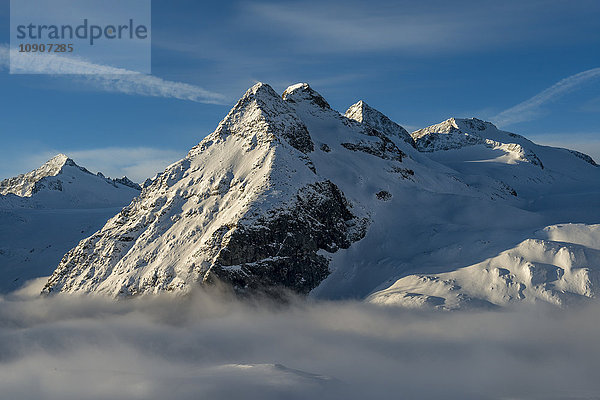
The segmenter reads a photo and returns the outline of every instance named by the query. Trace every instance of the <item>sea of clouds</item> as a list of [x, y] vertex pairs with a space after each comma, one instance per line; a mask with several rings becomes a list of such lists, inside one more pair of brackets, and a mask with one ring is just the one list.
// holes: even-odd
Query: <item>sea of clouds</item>
[[358, 302], [325, 302], [291, 298], [285, 305], [262, 299], [239, 300], [227, 294], [214, 292], [198, 292], [186, 297], [161, 296], [116, 301], [102, 298], [58, 296], [47, 298], [36, 296], [37, 288], [0, 298], [0, 398], [21, 399], [381, 399], [600, 399], [600, 345], [600, 305], [593, 303], [567, 310], [539, 306], [500, 311], [440, 312], [406, 310], [375, 306]]

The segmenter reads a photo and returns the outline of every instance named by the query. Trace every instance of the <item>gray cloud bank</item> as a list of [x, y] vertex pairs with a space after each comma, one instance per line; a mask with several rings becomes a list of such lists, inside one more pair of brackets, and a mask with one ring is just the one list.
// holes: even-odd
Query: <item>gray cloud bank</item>
[[382, 399], [579, 399], [600, 397], [600, 383], [596, 377], [600, 361], [600, 347], [596, 344], [600, 333], [600, 306], [595, 304], [568, 311], [538, 308], [498, 312], [450, 313], [413, 312], [352, 302], [325, 302], [295, 301], [283, 306], [261, 301], [240, 302], [224, 295], [197, 293], [192, 296], [177, 299], [166, 297], [116, 301], [103, 299], [58, 297], [48, 298], [5, 297], [0, 299], [0, 386], [3, 398], [18, 399], [236, 399]]

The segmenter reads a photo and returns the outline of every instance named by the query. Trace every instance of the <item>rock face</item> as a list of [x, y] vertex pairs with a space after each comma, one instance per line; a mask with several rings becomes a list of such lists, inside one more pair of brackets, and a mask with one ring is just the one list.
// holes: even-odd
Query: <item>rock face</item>
[[329, 181], [325, 181], [306, 186], [299, 190], [294, 201], [277, 209], [269, 210], [268, 215], [261, 217], [252, 225], [245, 225], [233, 231], [227, 237], [227, 243], [221, 242], [212, 267], [204, 277], [205, 281], [213, 277], [231, 284], [236, 288], [251, 289], [267, 289], [271, 287], [283, 286], [305, 295], [329, 275], [328, 260], [317, 252], [322, 249], [332, 254], [341, 248], [348, 248], [352, 242], [361, 239], [365, 231], [353, 229], [356, 217], [350, 212], [346, 199], [336, 186]]

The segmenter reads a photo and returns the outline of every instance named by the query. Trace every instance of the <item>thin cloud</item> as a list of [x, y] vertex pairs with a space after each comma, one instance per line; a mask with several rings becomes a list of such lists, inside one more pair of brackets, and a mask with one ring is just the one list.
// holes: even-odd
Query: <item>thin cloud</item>
[[504, 111], [491, 118], [497, 125], [504, 126], [536, 119], [541, 112], [542, 106], [551, 102], [572, 91], [577, 89], [589, 81], [600, 77], [600, 68], [593, 68], [568, 77], [562, 80], [531, 98]]
[[[147, 75], [124, 69], [92, 63], [80, 59], [51, 54], [42, 55], [31, 55], [31, 57], [20, 57], [16, 59], [19, 64], [13, 65], [13, 69], [26, 71], [30, 73], [49, 74], [67, 74], [68, 78], [83, 82], [103, 91], [123, 93], [130, 95], [170, 98], [212, 104], [222, 104], [226, 102], [226, 98], [221, 94], [209, 91], [197, 86], [184, 83], [165, 80], [151, 75]], [[5, 45], [0, 45], [0, 68], [5, 69], [10, 68], [10, 49]]]
[[401, 2], [391, 3], [347, 1], [337, 6], [309, 0], [292, 3], [254, 2], [244, 5], [244, 16], [240, 18], [242, 23], [256, 31], [262, 29], [269, 34], [276, 26], [279, 38], [296, 51], [336, 53], [375, 52], [398, 50], [406, 53], [425, 54], [453, 53], [457, 51], [472, 51], [476, 49], [488, 49], [492, 46], [522, 45], [526, 42], [544, 41], [557, 36], [554, 24], [549, 24], [577, 11], [568, 9], [561, 1], [535, 1], [525, 2], [512, 0], [501, 2], [487, 2], [483, 8], [481, 2], [468, 1], [446, 2], [433, 0], [416, 3]]

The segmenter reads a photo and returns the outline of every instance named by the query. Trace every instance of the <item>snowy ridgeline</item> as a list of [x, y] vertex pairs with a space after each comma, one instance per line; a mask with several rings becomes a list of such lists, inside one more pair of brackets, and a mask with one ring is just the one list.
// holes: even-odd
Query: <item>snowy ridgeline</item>
[[[280, 97], [269, 85], [260, 83], [249, 89], [214, 131], [182, 159], [145, 184], [141, 194], [107, 222], [103, 228], [84, 239], [65, 255], [44, 288], [44, 293], [98, 293], [116, 297], [170, 291], [184, 293], [201, 283], [225, 282], [241, 293], [282, 287], [319, 298], [358, 298], [377, 303], [414, 307], [456, 308], [501, 306], [522, 301], [544, 301], [560, 305], [595, 295], [598, 285], [598, 228], [590, 224], [600, 222], [600, 170], [590, 157], [574, 151], [537, 145], [521, 136], [500, 130], [490, 123], [474, 119], [453, 119], [409, 134], [405, 129], [362, 101], [351, 106], [344, 116], [331, 108], [323, 97], [306, 84], [291, 85]], [[15, 185], [26, 190], [27, 184]]]
[[127, 178], [115, 179], [106, 178], [101, 173], [93, 174], [64, 155], [59, 154], [34, 171], [0, 182], [0, 288], [0, 293], [16, 289], [29, 279], [50, 275], [65, 253], [82, 239], [96, 231], [113, 215], [140, 193], [141, 188]]

